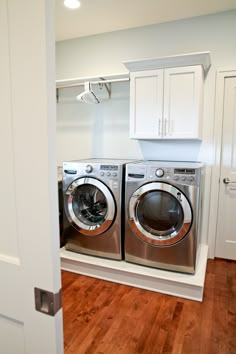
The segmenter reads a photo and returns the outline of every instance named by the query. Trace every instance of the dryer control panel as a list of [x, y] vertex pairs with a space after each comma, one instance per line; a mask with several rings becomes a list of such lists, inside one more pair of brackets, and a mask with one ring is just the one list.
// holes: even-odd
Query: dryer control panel
[[131, 164], [127, 166], [126, 177], [126, 181], [158, 181], [169, 182], [188, 185], [198, 185], [201, 175], [201, 168], [198, 167], [194, 168], [193, 166], [189, 167], [168, 166], [159, 164], [151, 164], [149, 165], [145, 163], [144, 165], [138, 164]]
[[149, 166], [147, 176], [148, 180], [152, 180], [152, 179], [177, 183], [177, 182], [183, 184], [191, 185], [195, 185], [198, 180], [198, 174], [196, 169], [192, 168], [183, 168], [167, 167], [163, 167]]

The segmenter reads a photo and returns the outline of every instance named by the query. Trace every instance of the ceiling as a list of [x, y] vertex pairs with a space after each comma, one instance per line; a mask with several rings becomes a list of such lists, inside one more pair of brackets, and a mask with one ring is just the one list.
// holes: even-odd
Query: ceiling
[[81, 7], [76, 10], [66, 9], [63, 4], [63, 0], [56, 0], [55, 18], [56, 36], [57, 41], [92, 35], [102, 33], [160, 23], [215, 13], [229, 10], [236, 9], [236, 0], [81, 0]]

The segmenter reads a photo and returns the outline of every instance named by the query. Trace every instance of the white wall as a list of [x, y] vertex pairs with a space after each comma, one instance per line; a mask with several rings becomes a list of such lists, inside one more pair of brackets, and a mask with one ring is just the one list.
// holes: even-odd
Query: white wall
[[68, 160], [89, 157], [139, 158], [142, 155], [141, 150], [136, 141], [129, 140], [129, 82], [112, 84], [111, 89], [112, 91], [110, 100], [104, 86], [100, 91], [98, 85], [94, 86], [94, 90], [99, 98], [101, 103], [91, 105], [77, 102], [75, 98], [77, 94], [83, 91], [83, 87], [66, 89], [60, 89], [59, 96], [59, 101], [57, 107], [57, 138], [58, 164], [61, 164], [63, 160]]
[[204, 51], [211, 51], [212, 66], [205, 81], [203, 138], [202, 142], [192, 141], [194, 142], [137, 141], [129, 139], [128, 133], [129, 125], [129, 90], [128, 83], [113, 84], [111, 99], [105, 99], [106, 92], [97, 91], [104, 99], [102, 104], [90, 106], [75, 101], [75, 97], [83, 88], [64, 89], [60, 91], [57, 115], [57, 145], [58, 165], [64, 160], [68, 160], [87, 157], [105, 157], [154, 159], [204, 161], [207, 166], [204, 200], [204, 206], [202, 236], [203, 242], [207, 242], [211, 173], [211, 167], [214, 163], [213, 137], [214, 115], [215, 77], [217, 68], [236, 65], [236, 48], [235, 44], [236, 28], [236, 11], [228, 11], [220, 14], [205, 16], [179, 21], [108, 33], [60, 42], [57, 43], [56, 62], [58, 80], [79, 77], [88, 77], [125, 72], [124, 61]]

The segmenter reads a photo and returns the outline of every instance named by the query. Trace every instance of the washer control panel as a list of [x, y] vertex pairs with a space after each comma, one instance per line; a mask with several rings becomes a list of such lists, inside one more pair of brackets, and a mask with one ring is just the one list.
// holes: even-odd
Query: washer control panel
[[118, 176], [118, 165], [107, 165], [103, 164], [105, 165], [100, 165], [100, 176], [104, 177], [107, 176], [105, 177], [110, 177], [114, 178]]
[[71, 175], [71, 178], [86, 176], [104, 179], [105, 180], [117, 180], [121, 178], [122, 176], [123, 167], [121, 165], [105, 164], [100, 164], [78, 163], [73, 163], [67, 162], [69, 163], [64, 163], [63, 170], [64, 175], [69, 178]]
[[87, 173], [91, 173], [93, 171], [93, 167], [91, 165], [87, 165], [85, 168], [85, 172]]

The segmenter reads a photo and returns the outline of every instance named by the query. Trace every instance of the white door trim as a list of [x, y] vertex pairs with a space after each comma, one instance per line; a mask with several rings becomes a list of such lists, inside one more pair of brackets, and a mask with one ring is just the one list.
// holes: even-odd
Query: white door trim
[[216, 83], [215, 102], [215, 106], [213, 138], [214, 160], [212, 168], [211, 188], [210, 199], [210, 207], [208, 240], [209, 250], [209, 258], [215, 258], [215, 249], [217, 229], [217, 220], [219, 197], [219, 184], [221, 161], [222, 132], [223, 117], [224, 101], [225, 79], [228, 77], [236, 77], [236, 68], [230, 68], [226, 68], [218, 69], [216, 75]]

